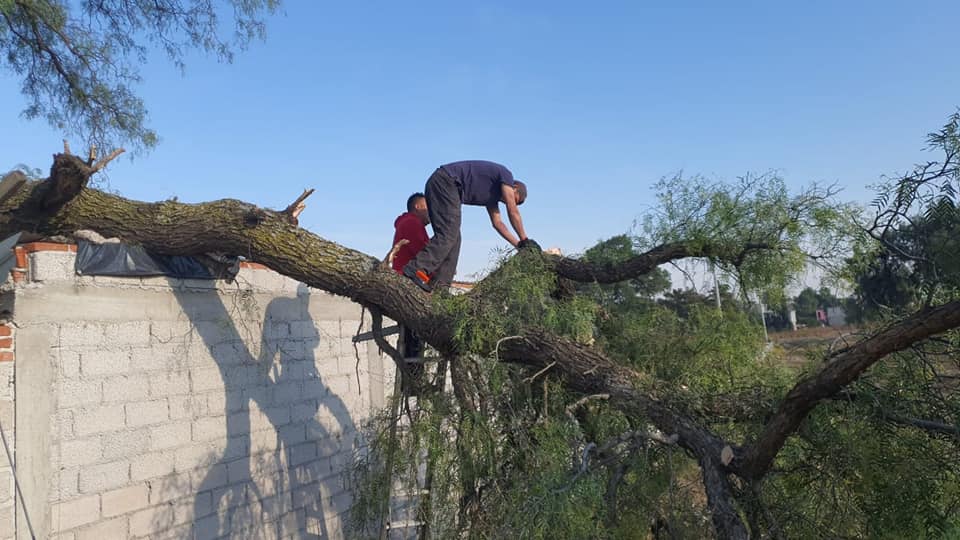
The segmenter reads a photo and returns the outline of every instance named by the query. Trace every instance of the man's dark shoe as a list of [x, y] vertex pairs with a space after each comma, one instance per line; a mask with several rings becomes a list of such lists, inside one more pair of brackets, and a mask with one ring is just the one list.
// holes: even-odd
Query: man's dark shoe
[[430, 284], [430, 276], [425, 271], [414, 269], [408, 265], [403, 267], [403, 275], [411, 279], [414, 283], [427, 292], [432, 292], [432, 287]]

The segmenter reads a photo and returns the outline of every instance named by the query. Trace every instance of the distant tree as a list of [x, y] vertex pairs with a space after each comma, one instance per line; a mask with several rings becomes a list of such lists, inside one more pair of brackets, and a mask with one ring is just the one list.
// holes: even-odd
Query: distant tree
[[[655, 296], [667, 290], [671, 284], [669, 274], [661, 268], [657, 268], [648, 274], [632, 278], [626, 281], [610, 284], [600, 284], [596, 283], [580, 285], [578, 289], [591, 295], [604, 307], [613, 311], [632, 310], [639, 304], [649, 304]], [[627, 235], [619, 235], [600, 242], [586, 251], [583, 256], [583, 260], [599, 265], [615, 266], [639, 254], [632, 239]]]
[[673, 289], [665, 294], [658, 300], [658, 304], [675, 313], [682, 319], [689, 318], [691, 311], [696, 307], [704, 307], [713, 305], [714, 301], [713, 297], [701, 293], [691, 288], [684, 289]]
[[818, 303], [821, 309], [827, 309], [827, 308], [840, 306], [842, 302], [829, 288], [822, 286], [816, 292]]
[[826, 287], [822, 286], [816, 290], [810, 287], [805, 287], [794, 300], [794, 305], [798, 322], [810, 326], [814, 326], [820, 324], [816, 317], [816, 310], [825, 310], [830, 307], [835, 307], [843, 305], [843, 302]]
[[819, 324], [816, 318], [816, 310], [819, 309], [819, 299], [816, 291], [810, 287], [805, 287], [798, 295], [794, 301], [798, 322], [809, 326], [813, 326]]
[[23, 173], [27, 179], [32, 180], [38, 180], [42, 178], [44, 173], [41, 169], [37, 168], [21, 163], [16, 165], [11, 169], [14, 171], [19, 171]]

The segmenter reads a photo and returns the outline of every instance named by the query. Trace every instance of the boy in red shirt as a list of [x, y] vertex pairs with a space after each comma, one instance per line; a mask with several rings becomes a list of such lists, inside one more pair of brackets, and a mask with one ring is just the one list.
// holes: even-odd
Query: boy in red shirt
[[395, 233], [392, 245], [396, 245], [401, 239], [409, 242], [400, 248], [393, 259], [392, 267], [397, 273], [402, 273], [403, 267], [419, 253], [429, 241], [425, 226], [430, 222], [425, 195], [419, 192], [411, 195], [407, 201], [407, 212], [397, 217], [395, 221]]
[[[395, 221], [395, 234], [393, 240], [394, 247], [400, 240], [408, 240], [406, 244], [399, 248], [392, 262], [392, 268], [397, 272], [402, 274], [404, 266], [422, 250], [429, 240], [426, 230], [426, 225], [430, 222], [425, 195], [419, 192], [411, 195], [407, 201], [407, 212], [397, 217]], [[405, 358], [418, 358], [422, 352], [422, 344], [419, 338], [410, 330], [402, 325], [403, 335], [403, 354]], [[422, 364], [409, 364], [408, 366], [415, 375], [422, 373]]]

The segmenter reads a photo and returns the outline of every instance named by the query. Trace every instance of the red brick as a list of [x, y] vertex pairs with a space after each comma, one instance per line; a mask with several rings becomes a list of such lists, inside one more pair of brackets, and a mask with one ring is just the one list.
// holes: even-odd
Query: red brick
[[12, 335], [12, 330], [9, 326], [5, 325], [0, 325], [0, 337], [7, 337]]
[[0, 352], [0, 362], [13, 361], [14, 361], [14, 353], [12, 352]]
[[76, 246], [72, 244], [64, 244], [49, 242], [33, 242], [22, 245], [26, 253], [32, 253], [40, 251], [49, 251], [72, 252], [76, 252]]
[[7, 349], [12, 348], [13, 344], [13, 339], [8, 337], [6, 338], [0, 338], [0, 349]]
[[23, 247], [19, 246], [15, 248], [16, 266], [20, 268], [27, 268], [27, 259], [26, 257], [27, 253]]

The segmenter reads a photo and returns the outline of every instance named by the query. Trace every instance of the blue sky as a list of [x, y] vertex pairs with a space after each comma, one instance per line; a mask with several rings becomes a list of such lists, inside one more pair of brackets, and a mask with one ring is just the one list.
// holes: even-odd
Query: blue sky
[[[157, 54], [143, 70], [142, 94], [162, 143], [147, 156], [119, 160], [109, 171], [110, 188], [134, 199], [155, 200], [173, 197], [189, 202], [231, 197], [282, 209], [306, 187], [317, 188], [300, 223], [319, 235], [380, 257], [388, 250], [394, 221], [410, 192], [419, 190], [436, 165], [462, 159], [488, 159], [503, 163], [530, 186], [530, 198], [522, 209], [527, 232], [541, 244], [576, 253], [604, 238], [628, 231], [635, 218], [654, 204], [651, 184], [678, 171], [721, 178], [776, 169], [796, 188], [815, 181], [840, 183], [846, 200], [867, 201], [867, 185], [925, 159], [924, 138], [960, 106], [960, 71], [954, 66], [960, 5], [955, 2], [746, 2], [662, 3], [620, 2], [344, 2], [339, 5], [291, 0], [268, 24], [268, 36], [226, 66], [200, 54], [189, 57], [184, 77]], [[47, 169], [63, 135], [40, 122], [22, 122], [19, 83], [6, 72], [0, 83], [0, 169], [20, 163]], [[479, 207], [466, 209], [459, 277], [466, 278], [488, 266], [493, 249], [504, 245]]]

